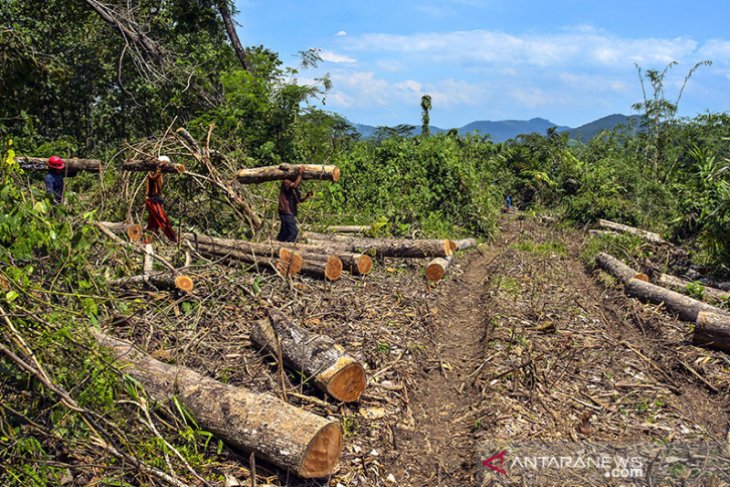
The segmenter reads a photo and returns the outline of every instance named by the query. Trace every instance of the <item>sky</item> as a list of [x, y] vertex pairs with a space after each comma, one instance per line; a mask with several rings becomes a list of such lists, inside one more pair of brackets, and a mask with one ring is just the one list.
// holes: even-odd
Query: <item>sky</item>
[[666, 99], [675, 102], [689, 70], [699, 61], [710, 60], [713, 65], [700, 67], [687, 83], [678, 106], [680, 116], [730, 111], [730, 4], [727, 0], [551, 0], [358, 0], [321, 1], [315, 0], [236, 0], [238, 31], [244, 45], [262, 45], [277, 52], [287, 66], [297, 67], [300, 51], [317, 47], [323, 60], [317, 68], [298, 72], [297, 83], [310, 84], [327, 72], [334, 84], [319, 107], [343, 115], [351, 122], [373, 125], [421, 124], [420, 98], [427, 93], [432, 97], [431, 124], [445, 129], [463, 126], [475, 120], [525, 120], [541, 116], [556, 124], [576, 127], [612, 113], [634, 114], [631, 105], [643, 99], [637, 68], [662, 70], [675, 60], [678, 64], [668, 69], [664, 85]]

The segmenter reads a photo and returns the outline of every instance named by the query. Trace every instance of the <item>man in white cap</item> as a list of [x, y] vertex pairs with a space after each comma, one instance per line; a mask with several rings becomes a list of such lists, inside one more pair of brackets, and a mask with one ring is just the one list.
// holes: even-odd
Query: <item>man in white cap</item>
[[148, 222], [146, 230], [157, 234], [157, 230], [161, 229], [166, 236], [173, 242], [177, 242], [177, 237], [170, 221], [165, 212], [163, 207], [164, 201], [162, 198], [163, 180], [162, 175], [162, 168], [171, 162], [168, 156], [162, 155], [158, 157], [157, 166], [154, 171], [147, 172], [146, 187], [146, 197], [145, 204], [148, 210]]

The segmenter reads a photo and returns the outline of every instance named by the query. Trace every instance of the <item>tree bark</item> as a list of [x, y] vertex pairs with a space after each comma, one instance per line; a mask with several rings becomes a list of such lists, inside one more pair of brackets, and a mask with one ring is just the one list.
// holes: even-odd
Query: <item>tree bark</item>
[[445, 275], [453, 260], [453, 255], [446, 258], [439, 257], [435, 258], [429, 262], [426, 268], [425, 274], [427, 278], [430, 282], [435, 282], [441, 280]]
[[456, 250], [460, 251], [479, 246], [478, 245], [478, 241], [473, 238], [463, 239], [454, 241], [456, 247], [452, 250]]
[[624, 284], [633, 278], [635, 278], [641, 281], [648, 282], [649, 278], [646, 274], [638, 272], [611, 255], [603, 252], [596, 256], [595, 260], [598, 265], [618, 279]]
[[[694, 283], [691, 281], [674, 276], [661, 273], [656, 278], [656, 284], [669, 288], [687, 295], [688, 286]], [[701, 285], [704, 295], [708, 300], [721, 303], [730, 299], [730, 292], [720, 290], [712, 287]]]
[[647, 282], [631, 278], [625, 284], [625, 291], [628, 295], [653, 304], [664, 304], [669, 311], [679, 316], [680, 320], [691, 322], [696, 322], [698, 314], [701, 311], [723, 314], [722, 310], [711, 305], [702, 302], [684, 295]]
[[163, 173], [180, 174], [186, 171], [185, 165], [181, 164], [167, 164], [163, 166], [159, 166], [157, 161], [148, 160], [144, 161], [128, 161], [123, 163], [120, 170], [127, 171], [136, 171], [140, 172], [147, 171], [154, 171], [159, 167]]
[[128, 286], [142, 284], [146, 284], [154, 288], [171, 290], [176, 289], [180, 291], [188, 293], [192, 291], [194, 286], [193, 279], [186, 275], [176, 275], [164, 273], [158, 274], [143, 275], [121, 278], [110, 281], [108, 284], [112, 286]]
[[97, 341], [103, 346], [110, 348], [121, 364], [120, 368], [140, 382], [151, 397], [161, 403], [168, 404], [175, 398], [189, 411], [201, 428], [210, 432], [235, 447], [254, 452], [256, 456], [293, 472], [303, 478], [320, 478], [332, 474], [338, 464], [342, 445], [342, 435], [340, 425], [288, 404], [269, 394], [256, 393], [243, 388], [221, 383], [185, 367], [165, 364], [141, 352], [129, 343], [101, 334], [96, 334]]
[[719, 349], [727, 351], [730, 351], [730, 315], [705, 311], [700, 311], [697, 317], [693, 335], [693, 341], [695, 344]]
[[[69, 159], [63, 159], [66, 173], [76, 173], [81, 171], [99, 173], [102, 169], [102, 164], [100, 160], [71, 158]], [[17, 156], [15, 159], [21, 169], [28, 171], [48, 171], [47, 158], [21, 156]]]
[[280, 249], [277, 256], [270, 255], [248, 251], [201, 242], [199, 241], [194, 245], [197, 251], [210, 256], [223, 257], [230, 261], [238, 261], [254, 265], [260, 268], [269, 269], [284, 275], [295, 275], [303, 271], [303, 260], [300, 254], [291, 251], [287, 249]]
[[[303, 259], [301, 271], [304, 274], [321, 279], [332, 281], [336, 281], [340, 279], [344, 267], [341, 259], [333, 255], [310, 254], [306, 257], [302, 256]], [[282, 248], [281, 250], [286, 250]]]
[[653, 243], [662, 244], [667, 243], [659, 234], [643, 230], [607, 220], [599, 219], [599, 226], [621, 233], [628, 233], [640, 237], [649, 242]]
[[[277, 166], [273, 166], [241, 169], [236, 173], [236, 177], [239, 183], [246, 184], [262, 183], [263, 182], [288, 179], [295, 180], [299, 173], [299, 165], [293, 165], [284, 163]], [[304, 171], [302, 178], [306, 180], [327, 180], [337, 182], [340, 177], [340, 170], [337, 166], [329, 165], [303, 165]]]
[[456, 245], [453, 241], [445, 240], [421, 240], [399, 239], [381, 239], [354, 237], [341, 235], [330, 235], [308, 232], [304, 232], [304, 237], [317, 243], [321, 242], [331, 245], [338, 245], [351, 252], [373, 254], [380, 257], [416, 258], [439, 257], [446, 257], [451, 256]]
[[246, 52], [241, 43], [236, 31], [227, 0], [218, 0], [217, 5], [225, 26], [226, 31], [232, 46], [244, 70], [249, 71], [251, 70], [247, 59]]
[[132, 242], [137, 242], [141, 239], [142, 235], [142, 226], [139, 224], [131, 224], [123, 222], [99, 222], [99, 224], [103, 226], [115, 234], [123, 234], [127, 236]]
[[269, 320], [262, 320], [253, 326], [250, 339], [277, 357], [280, 345], [283, 358], [296, 369], [311, 377], [316, 386], [339, 401], [348, 402], [357, 401], [365, 389], [367, 382], [364, 367], [356, 360], [347, 354], [344, 348], [329, 337], [311, 332], [295, 325], [289, 321], [277, 310], [269, 310]]

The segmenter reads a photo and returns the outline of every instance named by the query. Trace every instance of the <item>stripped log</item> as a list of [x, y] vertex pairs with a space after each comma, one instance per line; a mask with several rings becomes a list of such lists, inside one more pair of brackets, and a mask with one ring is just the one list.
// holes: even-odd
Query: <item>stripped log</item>
[[624, 284], [633, 278], [637, 279], [641, 281], [648, 282], [649, 278], [646, 274], [638, 272], [609, 254], [601, 252], [597, 255], [595, 259], [598, 265], [617, 278]]
[[[303, 261], [301, 255], [288, 249], [280, 249], [279, 255], [275, 257], [252, 253], [228, 247], [224, 247], [198, 242], [194, 248], [205, 255], [218, 257], [222, 257], [229, 262], [242, 262], [250, 264], [260, 268], [272, 270], [283, 275], [294, 275], [303, 271]], [[320, 273], [324, 278], [324, 269]], [[311, 273], [317, 270], [308, 269]]]
[[275, 310], [269, 310], [269, 320], [261, 320], [252, 327], [251, 340], [278, 358], [279, 347], [286, 362], [312, 379], [316, 386], [339, 401], [348, 402], [357, 401], [365, 389], [367, 382], [364, 367], [356, 360], [347, 354], [344, 348], [336, 343], [332, 338], [314, 333], [295, 325], [286, 319], [283, 314]]
[[158, 168], [164, 173], [181, 174], [185, 172], [187, 168], [182, 164], [168, 164], [161, 166], [157, 160], [144, 160], [140, 161], [127, 161], [122, 164], [121, 169], [124, 171], [135, 171], [139, 172], [150, 171], [154, 171]]
[[600, 227], [615, 231], [621, 233], [628, 233], [640, 237], [649, 242], [659, 244], [663, 244], [667, 243], [659, 234], [642, 230], [637, 228], [614, 222], [608, 220], [600, 219], [598, 223]]
[[430, 261], [427, 266], [425, 272], [426, 278], [431, 282], [435, 282], [441, 280], [445, 275], [453, 260], [453, 255], [446, 258], [437, 257]]
[[354, 237], [339, 235], [329, 235], [310, 232], [304, 232], [304, 237], [316, 243], [322, 242], [333, 245], [337, 245], [352, 252], [371, 253], [379, 257], [419, 258], [434, 257], [447, 257], [452, 255], [455, 245], [452, 241], [444, 240], [379, 239]]
[[693, 343], [704, 346], [730, 351], [730, 315], [722, 313], [716, 313], [708, 311], [700, 311], [697, 316], [693, 336]]
[[103, 346], [110, 348], [120, 363], [118, 367], [141, 383], [152, 398], [161, 403], [170, 405], [175, 400], [179, 401], [191, 415], [200, 427], [233, 446], [254, 453], [256, 457], [293, 472], [302, 478], [321, 478], [333, 473], [338, 464], [342, 445], [342, 433], [339, 423], [330, 421], [289, 404], [269, 394], [255, 393], [244, 388], [222, 383], [185, 367], [163, 363], [138, 350], [131, 343], [96, 333], [96, 340]]
[[[295, 180], [299, 174], [299, 169], [300, 165], [295, 165], [285, 163], [277, 166], [259, 167], [242, 169], [237, 172], [236, 177], [239, 183], [246, 184], [252, 184], [285, 179]], [[326, 180], [337, 182], [340, 178], [340, 170], [337, 166], [331, 165], [301, 165], [305, 168], [301, 179], [308, 180]]]
[[478, 243], [477, 239], [471, 238], [462, 239], [454, 241], [456, 247], [452, 250], [456, 250], [460, 251], [475, 247], [477, 247]]
[[184, 275], [176, 275], [165, 273], [159, 274], [142, 275], [115, 279], [107, 283], [112, 286], [129, 286], [142, 284], [146, 284], [152, 287], [160, 289], [176, 289], [182, 292], [188, 293], [192, 291], [194, 286], [193, 280], [190, 276]]
[[[80, 171], [99, 173], [102, 169], [102, 164], [100, 160], [90, 159], [83, 159], [73, 158], [67, 159], [63, 158], [65, 166], [64, 172], [71, 173], [82, 172]], [[21, 156], [17, 156], [15, 159], [21, 169], [28, 171], [48, 171], [48, 158]]]
[[136, 242], [140, 240], [142, 236], [142, 226], [139, 224], [133, 224], [121, 222], [105, 222], [103, 221], [98, 223], [102, 225], [112, 232], [116, 234], [125, 234], [132, 242]]
[[730, 299], [730, 292], [724, 291], [711, 287], [702, 285], [685, 279], [662, 273], [655, 276], [656, 284], [669, 288], [682, 293], [687, 294], [689, 287], [693, 285], [701, 286], [703, 295], [711, 301], [722, 303]]

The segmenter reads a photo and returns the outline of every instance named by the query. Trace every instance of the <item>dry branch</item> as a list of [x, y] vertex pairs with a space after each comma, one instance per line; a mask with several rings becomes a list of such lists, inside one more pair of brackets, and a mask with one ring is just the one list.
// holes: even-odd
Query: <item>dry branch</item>
[[[246, 184], [262, 183], [263, 182], [288, 179], [293, 180], [297, 178], [299, 174], [299, 165], [293, 165], [284, 163], [277, 166], [260, 167], [241, 169], [236, 173], [236, 177], [239, 183]], [[337, 166], [329, 165], [301, 165], [305, 168], [301, 179], [310, 180], [326, 180], [337, 182], [340, 178], [340, 170]]]

